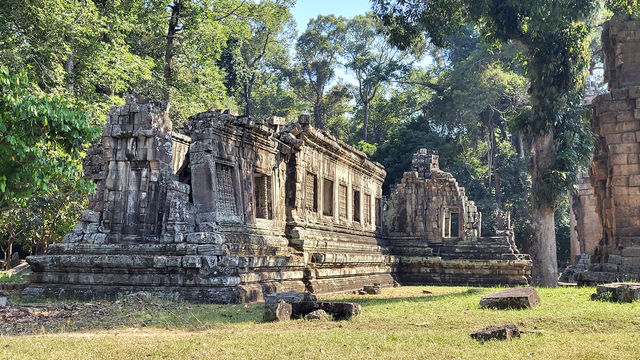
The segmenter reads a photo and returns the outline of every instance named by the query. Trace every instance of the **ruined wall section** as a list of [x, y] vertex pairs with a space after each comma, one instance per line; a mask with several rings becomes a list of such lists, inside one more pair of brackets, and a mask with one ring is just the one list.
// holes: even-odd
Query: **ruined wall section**
[[605, 78], [608, 82], [610, 92], [596, 97], [592, 103], [591, 125], [594, 132], [599, 135], [592, 162], [591, 179], [595, 192], [597, 213], [603, 229], [603, 238], [596, 250], [588, 271], [575, 276], [579, 284], [590, 284], [630, 279], [640, 279], [640, 187], [640, 71], [640, 23], [635, 19], [614, 19], [603, 25], [602, 41], [605, 58]]
[[596, 249], [603, 237], [603, 230], [597, 210], [595, 192], [588, 175], [584, 175], [579, 178], [577, 186], [577, 192], [570, 197], [570, 206], [572, 210], [571, 224], [571, 263], [581, 254], [594, 255]]
[[396, 274], [401, 282], [410, 284], [431, 283], [451, 284], [516, 285], [526, 285], [530, 276], [531, 263], [527, 256], [520, 255], [515, 246], [512, 229], [507, 215], [502, 219], [498, 235], [491, 237], [480, 237], [481, 229], [481, 215], [474, 203], [467, 198], [464, 188], [460, 187], [454, 177], [449, 173], [439, 170], [438, 153], [425, 149], [420, 149], [413, 157], [411, 171], [406, 172], [390, 198], [385, 219], [390, 251], [397, 257]]
[[[191, 136], [179, 135], [174, 140], [164, 104], [129, 96], [126, 106], [113, 108], [103, 130], [102, 147], [94, 147], [89, 158], [88, 175], [98, 182], [98, 194], [73, 231], [65, 237], [62, 243], [52, 245], [46, 255], [27, 258], [34, 270], [33, 284], [25, 290], [25, 295], [61, 295], [85, 298], [108, 296], [137, 291], [150, 291], [198, 301], [229, 302], [260, 300], [262, 293], [281, 290], [303, 290], [304, 260], [302, 256], [290, 253], [284, 233], [284, 211], [281, 199], [275, 199], [273, 210], [265, 216], [272, 219], [256, 219], [254, 195], [256, 173], [273, 175], [274, 180], [261, 182], [265, 194], [282, 194], [280, 175], [284, 174], [285, 165], [279, 159], [277, 144], [271, 137], [274, 125], [212, 112], [204, 113], [191, 119]], [[189, 173], [181, 183], [176, 167]], [[188, 157], [183, 147], [191, 147]], [[209, 169], [210, 173], [203, 173], [202, 168]]]
[[291, 245], [296, 249], [304, 252], [308, 259], [306, 282], [309, 289], [319, 293], [351, 290], [378, 283], [388, 287], [393, 284], [391, 261], [379, 232], [380, 228], [382, 185], [386, 173], [381, 165], [370, 161], [366, 155], [323, 131], [311, 127], [307, 116], [301, 116], [298, 122], [287, 126], [279, 138], [284, 142], [291, 145], [294, 151], [289, 160], [288, 185], [287, 233]]

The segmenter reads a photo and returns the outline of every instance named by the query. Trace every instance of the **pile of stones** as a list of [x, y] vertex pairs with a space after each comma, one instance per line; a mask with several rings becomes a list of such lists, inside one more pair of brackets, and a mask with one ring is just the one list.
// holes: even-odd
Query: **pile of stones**
[[306, 320], [317, 320], [326, 321], [333, 320], [337, 321], [350, 319], [354, 316], [360, 315], [362, 311], [360, 304], [343, 302], [322, 302], [318, 301], [315, 295], [308, 293], [291, 291], [287, 292], [276, 293], [265, 296], [265, 309], [263, 318], [265, 322], [283, 321], [302, 318]]

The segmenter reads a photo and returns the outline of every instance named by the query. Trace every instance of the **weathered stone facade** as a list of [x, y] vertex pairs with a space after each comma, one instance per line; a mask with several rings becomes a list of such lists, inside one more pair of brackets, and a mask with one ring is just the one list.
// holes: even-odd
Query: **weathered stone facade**
[[410, 284], [422, 284], [426, 283], [492, 285], [505, 284], [527, 285], [531, 264], [528, 255], [519, 254], [516, 248], [508, 215], [504, 214], [500, 221], [498, 234], [493, 237], [481, 237], [481, 216], [473, 201], [468, 200], [464, 188], [460, 187], [452, 175], [439, 169], [438, 157], [437, 153], [422, 149], [413, 156], [411, 171], [405, 173], [400, 184], [396, 188], [391, 197], [385, 219], [388, 224], [386, 231], [390, 250], [397, 258], [396, 273], [401, 283]]
[[96, 182], [97, 190], [77, 226], [61, 243], [52, 245], [46, 255], [28, 257], [33, 269], [33, 281], [23, 294], [83, 297], [100, 297], [141, 290], [173, 295], [195, 301], [238, 302], [259, 300], [267, 293], [292, 290], [325, 293], [356, 290], [371, 285], [391, 286], [395, 280], [405, 283], [490, 284], [526, 285], [532, 262], [516, 251], [508, 222], [496, 237], [480, 238], [480, 214], [451, 175], [438, 169], [437, 154], [423, 150], [414, 156], [414, 164], [388, 202], [383, 198], [381, 187], [386, 174], [383, 167], [327, 133], [311, 127], [305, 114], [288, 126], [281, 117], [256, 119], [212, 111], [190, 117], [187, 134], [173, 133], [165, 104], [129, 96], [125, 106], [112, 109], [103, 131], [102, 144], [92, 147], [85, 162], [86, 176]]
[[595, 192], [591, 182], [590, 178], [587, 174], [583, 174], [578, 181], [576, 193], [570, 197], [571, 219], [570, 217], [571, 239], [571, 264], [581, 254], [593, 255], [598, 245], [603, 237], [603, 229], [597, 211], [597, 204]]
[[592, 125], [594, 132], [599, 135], [593, 159], [591, 171], [591, 180], [595, 192], [597, 213], [603, 229], [603, 237], [595, 251], [589, 271], [576, 275], [577, 282], [587, 284], [628, 279], [640, 279], [640, 96], [640, 24], [635, 20], [618, 20], [605, 23], [602, 35], [602, 41], [605, 58], [605, 78], [608, 82], [610, 92], [599, 96], [593, 100]]

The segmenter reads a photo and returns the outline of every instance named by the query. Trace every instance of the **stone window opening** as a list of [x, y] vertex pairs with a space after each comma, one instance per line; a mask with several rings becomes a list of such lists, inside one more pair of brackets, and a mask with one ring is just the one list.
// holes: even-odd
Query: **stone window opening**
[[339, 184], [338, 192], [339, 214], [340, 219], [346, 219], [347, 217], [347, 186], [343, 184]]
[[333, 181], [328, 179], [323, 179], [323, 214], [327, 216], [333, 216]]
[[364, 220], [365, 224], [371, 224], [371, 195], [365, 193], [364, 197], [363, 212]]
[[236, 203], [233, 180], [233, 167], [222, 163], [216, 163], [217, 197], [217, 209], [219, 214], [228, 215], [237, 215]]
[[460, 220], [458, 210], [446, 210], [444, 220], [443, 237], [452, 237], [454, 238], [459, 237]]
[[306, 209], [314, 212], [318, 212], [318, 203], [317, 199], [318, 187], [317, 178], [315, 174], [307, 172], [307, 176], [305, 186], [306, 186], [305, 195], [306, 205]]
[[255, 210], [256, 218], [263, 219], [272, 219], [272, 215], [271, 182], [271, 177], [267, 175], [259, 173], [254, 173], [254, 196]]
[[360, 191], [354, 189], [353, 194], [353, 221], [358, 222], [360, 222]]
[[375, 198], [375, 222], [377, 227], [382, 227], [382, 217], [381, 198]]

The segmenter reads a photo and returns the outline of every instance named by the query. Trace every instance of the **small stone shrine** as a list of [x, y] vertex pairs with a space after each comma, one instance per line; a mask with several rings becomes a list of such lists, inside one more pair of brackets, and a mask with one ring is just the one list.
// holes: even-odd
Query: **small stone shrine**
[[185, 135], [173, 131], [166, 104], [129, 95], [126, 105], [112, 109], [103, 130], [102, 142], [89, 150], [85, 163], [86, 177], [95, 181], [97, 188], [75, 229], [59, 243], [50, 246], [47, 254], [27, 258], [33, 269], [32, 284], [23, 291], [26, 296], [55, 296], [85, 298], [113, 297], [121, 293], [148, 291], [195, 301], [226, 303], [256, 301], [271, 293], [286, 291], [306, 291], [318, 294], [358, 290], [366, 286], [392, 286], [395, 281], [405, 284], [527, 285], [532, 262], [516, 250], [508, 216], [503, 217], [497, 236], [480, 237], [481, 215], [451, 174], [439, 170], [437, 154], [423, 149], [414, 156], [412, 167], [387, 202], [381, 192], [386, 172], [380, 164], [370, 161], [366, 155], [323, 131], [313, 128], [305, 114], [289, 125], [280, 117], [257, 119], [212, 110], [191, 117]]

